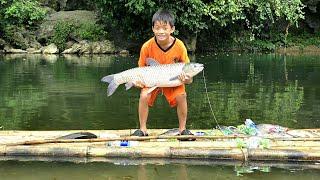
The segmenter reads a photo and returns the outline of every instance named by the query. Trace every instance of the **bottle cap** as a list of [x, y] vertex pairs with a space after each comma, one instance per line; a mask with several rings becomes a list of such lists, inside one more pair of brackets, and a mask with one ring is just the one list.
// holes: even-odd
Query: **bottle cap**
[[120, 144], [121, 147], [127, 147], [129, 145], [128, 141], [124, 140], [125, 141], [121, 141]]

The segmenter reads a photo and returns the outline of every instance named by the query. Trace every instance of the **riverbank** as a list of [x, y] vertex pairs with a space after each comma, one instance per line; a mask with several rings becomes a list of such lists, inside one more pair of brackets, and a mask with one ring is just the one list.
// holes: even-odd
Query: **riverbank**
[[[72, 11], [49, 11], [46, 17], [36, 28], [28, 29], [24, 27], [13, 27], [6, 30], [6, 36], [0, 38], [0, 54], [74, 54], [78, 55], [93, 54], [117, 54], [126, 55], [138, 53], [140, 47], [142, 43], [137, 42], [127, 39], [125, 33], [120, 33], [115, 29], [103, 30], [103, 25], [98, 23], [98, 16], [95, 11], [81, 10], [76, 10]], [[190, 53], [197, 52], [233, 52], [274, 52], [282, 54], [298, 54], [303, 53], [320, 54], [320, 48], [318, 44], [319, 36], [315, 35], [302, 36], [294, 36], [290, 37], [290, 42], [287, 48], [283, 48], [283, 46], [273, 42], [257, 40], [249, 41], [244, 38], [237, 43], [226, 39], [222, 42], [217, 42], [216, 36], [202, 37], [208, 34], [202, 34], [192, 43], [188, 41], [184, 42]], [[189, 38], [183, 38], [183, 40]]]
[[[62, 55], [66, 57], [70, 57], [74, 55], [78, 56], [99, 55], [116, 55], [127, 56], [131, 54], [136, 54], [136, 52], [131, 53], [127, 50], [123, 49], [124, 50], [114, 50], [116, 49], [111, 50], [105, 49], [105, 51], [100, 48], [97, 48], [101, 50], [99, 51], [92, 51], [92, 48], [88, 51], [84, 53], [78, 53], [84, 51], [81, 51], [81, 44], [80, 46], [77, 44], [72, 47], [64, 52], [60, 53], [59, 52], [57, 48], [54, 44], [49, 45], [49, 46], [36, 50], [32, 48], [29, 48], [25, 50], [21, 49], [8, 49], [0, 50], [0, 55], [12, 55], [18, 57], [18, 56], [33, 55], [42, 55], [44, 58], [49, 57], [50, 60], [51, 55]], [[310, 45], [310, 46], [301, 47], [297, 46], [290, 47], [284, 48], [285, 47], [276, 48], [276, 50], [271, 52], [265, 52], [268, 53], [273, 53], [291, 55], [299, 55], [303, 54], [308, 55], [320, 55], [320, 47], [318, 47], [314, 45]], [[235, 49], [231, 50], [224, 50], [222, 51], [234, 53], [241, 52], [247, 52], [247, 51], [239, 49], [235, 50]], [[217, 52], [216, 51], [212, 52], [206, 52], [208, 53], [218, 53], [222, 52], [217, 50]], [[89, 47], [91, 47], [96, 43], [90, 43]], [[74, 50], [76, 45], [77, 47], [78, 45], [78, 50]], [[88, 44], [84, 45], [82, 46], [84, 47], [88, 47]], [[189, 52], [190, 54], [194, 54], [193, 52]], [[260, 52], [262, 51], [257, 51]]]

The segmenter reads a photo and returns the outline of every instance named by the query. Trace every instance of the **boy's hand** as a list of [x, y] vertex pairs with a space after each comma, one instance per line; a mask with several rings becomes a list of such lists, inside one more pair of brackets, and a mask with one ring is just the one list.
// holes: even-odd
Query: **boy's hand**
[[187, 73], [182, 72], [178, 77], [178, 78], [182, 83], [187, 84], [193, 83], [192, 82], [193, 80], [191, 76], [190, 78], [190, 75], [185, 74]]
[[145, 84], [141, 81], [136, 81], [134, 84], [135, 87], [140, 88], [144, 88], [145, 86]]

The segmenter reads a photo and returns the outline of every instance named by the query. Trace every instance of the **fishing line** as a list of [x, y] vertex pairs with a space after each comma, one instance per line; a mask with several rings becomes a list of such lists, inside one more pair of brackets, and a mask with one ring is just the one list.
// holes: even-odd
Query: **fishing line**
[[222, 131], [222, 129], [221, 129], [219, 124], [214, 113], [210, 100], [208, 93], [207, 85], [206, 84], [206, 80], [204, 72], [204, 69], [202, 75], [203, 75], [203, 79], [205, 90], [206, 95], [210, 110], [213, 117], [216, 123], [219, 130]]

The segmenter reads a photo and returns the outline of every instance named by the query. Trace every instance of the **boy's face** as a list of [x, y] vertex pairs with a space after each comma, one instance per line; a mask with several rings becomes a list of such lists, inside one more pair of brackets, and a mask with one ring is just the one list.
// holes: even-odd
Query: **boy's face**
[[159, 21], [155, 21], [154, 25], [153, 25], [152, 29], [158, 42], [161, 43], [169, 42], [170, 37], [171, 33], [173, 33], [175, 29], [174, 26], [172, 28], [168, 22]]

